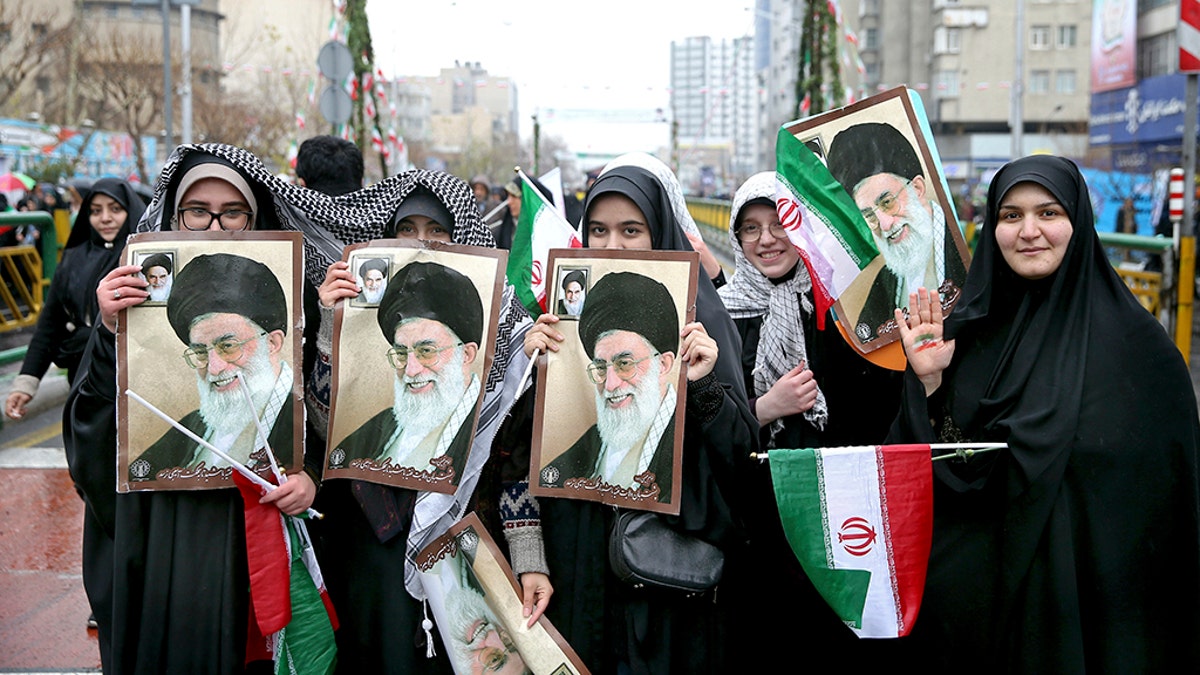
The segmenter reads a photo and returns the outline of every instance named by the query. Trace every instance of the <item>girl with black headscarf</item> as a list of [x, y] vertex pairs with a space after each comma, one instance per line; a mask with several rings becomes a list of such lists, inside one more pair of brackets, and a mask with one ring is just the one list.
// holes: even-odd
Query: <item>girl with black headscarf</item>
[[986, 218], [961, 302], [946, 320], [924, 290], [910, 297], [910, 319], [896, 313], [909, 363], [902, 411], [890, 435], [893, 442], [988, 441], [1008, 443], [1007, 449], [935, 464], [934, 538], [922, 608], [906, 645], [915, 666], [940, 671], [970, 667], [991, 672], [1167, 672], [1180, 663], [1194, 668], [1200, 661], [1200, 496], [1197, 471], [1198, 409], [1187, 367], [1159, 324], [1140, 306], [1111, 267], [1095, 230], [1087, 185], [1071, 160], [1035, 155], [1009, 163], [998, 172], [989, 188]]
[[15, 378], [6, 405], [6, 413], [15, 420], [23, 416], [27, 404], [37, 392], [40, 380], [52, 362], [67, 370], [68, 385], [73, 381], [98, 311], [95, 289], [101, 278], [117, 265], [128, 234], [144, 212], [145, 205], [126, 181], [114, 178], [98, 180], [82, 205], [51, 283], [19, 375]]
[[[617, 579], [609, 566], [607, 542], [615, 515], [614, 508], [595, 502], [556, 498], [540, 500], [547, 561], [555, 593], [546, 614], [593, 672], [669, 673], [726, 672], [724, 628], [710, 592], [695, 597], [660, 589], [636, 588]], [[670, 527], [726, 548], [741, 536], [734, 513], [733, 465], [757, 449], [757, 424], [750, 413], [740, 368], [741, 340], [710, 279], [702, 272], [697, 276], [696, 321], [682, 328], [680, 358], [689, 363], [687, 404], [683, 440], [683, 490], [680, 516], [661, 516]], [[585, 203], [583, 230], [585, 247], [692, 251], [672, 203], [684, 198], [652, 171], [617, 158], [593, 185]], [[543, 313], [525, 341], [525, 352], [556, 350], [564, 335], [553, 328], [558, 317]], [[626, 214], [613, 219], [613, 205], [619, 205]]]

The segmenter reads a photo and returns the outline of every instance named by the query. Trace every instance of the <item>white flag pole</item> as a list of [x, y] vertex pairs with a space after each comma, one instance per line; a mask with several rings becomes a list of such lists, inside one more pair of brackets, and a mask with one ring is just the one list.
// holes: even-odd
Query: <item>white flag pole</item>
[[[220, 458], [229, 463], [232, 467], [249, 480], [269, 492], [273, 491], [279, 487], [262, 478], [245, 466], [215, 446], [209, 443], [153, 405], [130, 389], [124, 390], [128, 396], [142, 405], [169, 424], [178, 431], [212, 452]], [[310, 508], [305, 511], [309, 517], [321, 519], [325, 516]]]
[[[968, 458], [979, 452], [985, 452], [1009, 447], [1007, 443], [938, 443], [936, 444], [928, 444], [931, 450], [956, 450], [951, 453], [932, 457], [933, 461], [955, 457]], [[761, 461], [767, 461], [770, 453], [764, 452], [751, 453], [751, 458]], [[895, 443], [886, 445], [925, 445], [918, 443], [914, 444]]]
[[239, 382], [239, 388], [254, 420], [258, 438], [265, 448], [273, 474], [280, 485], [288, 481], [285, 474], [281, 471], [269, 442], [267, 434], [258, 415], [248, 389], [243, 373], [240, 371], [235, 374]]
[[540, 353], [540, 349], [535, 348], [523, 373], [517, 389], [518, 395], [523, 392], [527, 381], [530, 376], [537, 358]]

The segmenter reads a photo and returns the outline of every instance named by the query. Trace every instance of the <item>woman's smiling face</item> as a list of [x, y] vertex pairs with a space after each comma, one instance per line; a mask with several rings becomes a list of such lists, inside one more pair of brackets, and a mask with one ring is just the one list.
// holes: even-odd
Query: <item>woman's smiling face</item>
[[1004, 259], [1013, 271], [1025, 279], [1036, 280], [1050, 276], [1059, 268], [1065, 256], [1073, 231], [1073, 226], [1062, 204], [1045, 188], [1034, 182], [1021, 182], [1014, 186], [1001, 198], [996, 229], [996, 240]]
[[[790, 240], [780, 232], [780, 222], [776, 208], [763, 204], [751, 204], [742, 208], [741, 223], [738, 234], [743, 253], [752, 266], [769, 279], [779, 278], [794, 268], [799, 259], [799, 255]], [[753, 233], [759, 237], [754, 241], [743, 240], [741, 237]]]

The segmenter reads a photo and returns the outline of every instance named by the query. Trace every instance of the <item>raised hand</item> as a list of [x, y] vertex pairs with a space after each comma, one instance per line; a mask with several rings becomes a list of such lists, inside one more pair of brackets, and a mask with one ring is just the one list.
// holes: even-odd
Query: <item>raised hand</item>
[[902, 342], [909, 365], [925, 386], [927, 396], [931, 394], [940, 386], [942, 373], [950, 364], [954, 350], [954, 340], [943, 341], [944, 327], [941, 305], [938, 296], [922, 286], [917, 292], [909, 294], [909, 315], [907, 319], [899, 308], [894, 310], [894, 317], [899, 328]]
[[116, 332], [116, 320], [119, 311], [143, 302], [150, 296], [147, 290], [148, 282], [138, 275], [141, 271], [140, 265], [124, 265], [113, 269], [99, 283], [96, 291], [102, 324], [111, 332]]
[[718, 346], [714, 339], [708, 335], [701, 322], [693, 322], [685, 325], [681, 331], [682, 343], [680, 351], [680, 358], [688, 365], [687, 377], [688, 381], [696, 381], [713, 371], [718, 355]]
[[555, 352], [559, 351], [559, 343], [565, 339], [564, 335], [552, 326], [560, 320], [558, 316], [548, 313], [543, 313], [526, 334], [524, 340], [524, 351], [527, 357], [532, 358], [535, 350], [539, 350], [543, 354], [551, 351]]

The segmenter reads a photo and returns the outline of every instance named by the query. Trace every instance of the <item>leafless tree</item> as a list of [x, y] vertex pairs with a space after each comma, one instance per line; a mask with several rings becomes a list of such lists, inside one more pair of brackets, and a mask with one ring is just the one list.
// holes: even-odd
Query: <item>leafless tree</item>
[[33, 2], [10, 2], [0, 2], [0, 110], [11, 114], [16, 107], [24, 105], [23, 97], [28, 88], [24, 86], [31, 79], [42, 75], [50, 64], [65, 52], [70, 38], [70, 16]]
[[155, 136], [162, 127], [161, 55], [137, 40], [132, 40], [115, 32], [108, 32], [85, 36], [85, 52], [89, 58], [80, 61], [78, 87], [81, 103], [101, 128], [121, 129], [131, 137], [137, 159], [137, 170], [142, 182], [149, 184], [152, 180], [145, 162], [144, 136]]

